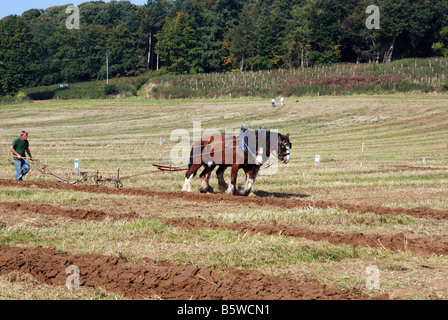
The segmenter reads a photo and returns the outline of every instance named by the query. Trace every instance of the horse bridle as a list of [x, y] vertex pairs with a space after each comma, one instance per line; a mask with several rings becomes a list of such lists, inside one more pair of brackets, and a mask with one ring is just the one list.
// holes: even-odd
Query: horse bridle
[[[289, 145], [287, 142], [288, 141], [280, 141], [281, 137], [282, 136], [279, 136], [277, 146], [277, 150], [275, 150], [277, 154], [276, 157], [281, 161], [285, 162], [285, 158], [286, 156], [286, 161], [289, 162], [289, 158], [290, 154]], [[280, 156], [282, 159], [284, 160], [280, 160]]]

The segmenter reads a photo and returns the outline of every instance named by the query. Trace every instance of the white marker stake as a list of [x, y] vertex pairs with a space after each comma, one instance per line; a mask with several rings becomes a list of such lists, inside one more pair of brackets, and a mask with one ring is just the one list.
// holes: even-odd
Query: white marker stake
[[363, 159], [364, 145], [364, 138], [363, 136], [362, 147], [361, 161], [360, 165], [362, 168], [363, 163]]
[[315, 162], [318, 163], [318, 168], [320, 168], [320, 155], [316, 155], [315, 158]]
[[77, 167], [78, 171], [78, 176], [80, 176], [80, 159], [75, 159], [74, 162], [74, 166], [75, 170]]

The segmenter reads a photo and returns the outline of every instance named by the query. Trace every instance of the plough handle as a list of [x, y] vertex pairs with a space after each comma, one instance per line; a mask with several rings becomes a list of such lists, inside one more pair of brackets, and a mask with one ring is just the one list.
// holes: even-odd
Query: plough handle
[[152, 165], [159, 169], [159, 171], [166, 171], [170, 172], [185, 171], [189, 169], [187, 168], [182, 168], [170, 166], [166, 166], [154, 164]]

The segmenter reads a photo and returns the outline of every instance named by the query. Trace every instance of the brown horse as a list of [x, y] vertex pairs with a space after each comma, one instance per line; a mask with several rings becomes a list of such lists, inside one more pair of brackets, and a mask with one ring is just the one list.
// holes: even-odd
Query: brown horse
[[[239, 135], [233, 134], [213, 134], [204, 136], [199, 140], [194, 143], [190, 155], [190, 160], [188, 169], [185, 176], [185, 182], [182, 190], [187, 191], [191, 191], [191, 180], [202, 166], [206, 167], [200, 175], [201, 181], [200, 193], [213, 193], [213, 189], [209, 184], [209, 178], [216, 166], [220, 166], [217, 171], [219, 190], [228, 194], [235, 194], [247, 196], [250, 193], [257, 174], [262, 164], [264, 164], [270, 156], [270, 151], [276, 151], [278, 159], [285, 163], [289, 163], [289, 150], [292, 146], [289, 140], [289, 133], [285, 136], [280, 134], [260, 129], [255, 131], [242, 128]], [[236, 189], [237, 173], [242, 168], [246, 174], [246, 180], [245, 184]], [[230, 186], [226, 183], [223, 176], [225, 171], [229, 167], [231, 167], [231, 175]]]

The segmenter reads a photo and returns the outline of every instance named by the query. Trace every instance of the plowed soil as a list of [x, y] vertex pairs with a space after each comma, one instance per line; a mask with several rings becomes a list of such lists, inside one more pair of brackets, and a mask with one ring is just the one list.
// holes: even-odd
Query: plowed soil
[[[408, 237], [401, 233], [392, 235], [353, 233], [338, 234], [329, 232], [318, 232], [303, 228], [291, 227], [267, 224], [251, 225], [243, 223], [234, 223], [208, 222], [203, 219], [195, 217], [188, 217], [168, 218], [153, 216], [153, 217], [173, 226], [190, 229], [210, 228], [213, 229], [224, 228], [245, 233], [248, 232], [253, 234], [258, 233], [269, 235], [281, 235], [285, 236], [303, 238], [314, 241], [327, 241], [333, 244], [345, 244], [349, 245], [388, 249], [395, 251], [407, 251], [419, 254], [425, 254], [448, 255], [448, 242], [440, 243], [431, 242], [424, 238], [416, 237]], [[123, 214], [111, 214], [96, 210], [89, 210], [64, 208], [43, 204], [31, 204], [20, 202], [0, 202], [0, 209], [11, 212], [19, 210], [39, 214], [64, 217], [77, 220], [92, 220], [99, 221], [107, 218], [120, 219], [136, 219], [140, 217], [135, 212], [131, 212]]]
[[[44, 248], [15, 248], [0, 246], [0, 274], [7, 274], [13, 271], [18, 271], [30, 274], [43, 283], [54, 285], [64, 285], [67, 278], [66, 268], [75, 264], [82, 272], [80, 276], [80, 285], [86, 287], [102, 287], [109, 291], [116, 292], [128, 298], [137, 299], [160, 297], [164, 299], [208, 299], [212, 300], [243, 299], [257, 300], [272, 299], [365, 299], [369, 298], [358, 292], [345, 291], [341, 292], [320, 284], [301, 285], [297, 283], [270, 276], [251, 270], [226, 269], [223, 276], [211, 269], [205, 269], [192, 266], [177, 266], [162, 262], [147, 260], [139, 264], [132, 264], [122, 258], [99, 255], [71, 255]], [[120, 190], [99, 186], [73, 185], [56, 182], [20, 182], [8, 180], [0, 180], [0, 186], [11, 187], [39, 188], [109, 194], [154, 197], [170, 200], [180, 200], [200, 202], [235, 202], [245, 204], [251, 203], [260, 206], [273, 206], [287, 209], [297, 207], [331, 208], [336, 207], [351, 212], [395, 215], [400, 214], [410, 215], [416, 217], [448, 218], [448, 212], [424, 207], [411, 209], [356, 205], [297, 199], [290, 199], [266, 197], [241, 197], [218, 194], [204, 194], [181, 192], [169, 192], [134, 189], [124, 189]], [[245, 232], [306, 238], [312, 240], [324, 240], [334, 244], [347, 244], [357, 246], [379, 247], [398, 251], [402, 250], [420, 254], [448, 255], [448, 243], [434, 243], [422, 238], [415, 237], [411, 238], [401, 234], [387, 235], [355, 233], [351, 234], [337, 234], [329, 232], [317, 232], [301, 228], [273, 225], [255, 225], [232, 223], [208, 222], [200, 218], [167, 218], [155, 216], [153, 217], [177, 227], [193, 229], [198, 228], [225, 228]], [[16, 202], [0, 202], [0, 209], [9, 212], [21, 211], [58, 216], [79, 220], [128, 219], [140, 218], [135, 212], [123, 213], [108, 213], [96, 210], [73, 209], [41, 204], [31, 204]], [[374, 299], [388, 298], [386, 295]]]
[[321, 201], [312, 201], [300, 199], [291, 199], [268, 197], [246, 197], [232, 196], [224, 194], [201, 194], [193, 192], [170, 192], [150, 190], [134, 189], [121, 189], [121, 190], [109, 188], [103, 186], [75, 185], [57, 182], [20, 182], [9, 180], [0, 179], [0, 186], [11, 187], [40, 188], [62, 190], [71, 190], [83, 192], [100, 193], [122, 195], [156, 197], [169, 200], [179, 200], [201, 202], [210, 202], [215, 203], [221, 201], [225, 201], [244, 204], [254, 204], [260, 206], [273, 206], [288, 209], [300, 207], [311, 207], [323, 209], [334, 208], [339, 208], [349, 212], [366, 213], [368, 212], [383, 215], [408, 215], [416, 217], [425, 217], [439, 219], [448, 219], [448, 211], [443, 211], [425, 207], [409, 208], [392, 208], [376, 205], [362, 205]]
[[145, 266], [132, 264], [120, 258], [100, 255], [69, 255], [42, 248], [32, 249], [15, 248], [0, 246], [0, 275], [18, 271], [33, 275], [40, 282], [52, 285], [66, 285], [67, 276], [66, 271], [69, 266], [77, 266], [81, 271], [79, 281], [79, 286], [92, 287], [102, 287], [109, 291], [120, 293], [127, 298], [136, 299], [150, 299], [156, 296], [166, 299], [185, 300], [189, 299], [220, 300], [242, 299], [247, 300], [295, 300], [324, 299], [328, 300], [339, 299], [365, 299], [369, 297], [352, 292], [338, 292], [323, 285], [311, 285], [305, 286], [256, 272], [247, 270], [227, 269], [226, 274], [222, 276], [211, 269], [203, 269], [192, 266], [177, 266], [146, 260]]

